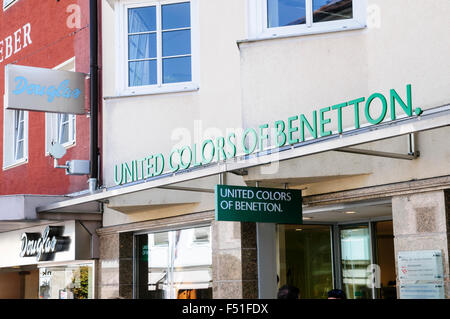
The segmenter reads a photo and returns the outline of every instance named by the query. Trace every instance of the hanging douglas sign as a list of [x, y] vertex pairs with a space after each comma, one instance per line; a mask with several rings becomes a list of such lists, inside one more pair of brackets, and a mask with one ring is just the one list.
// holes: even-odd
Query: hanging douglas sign
[[33, 67], [10, 64], [5, 67], [5, 103], [6, 109], [16, 109], [34, 111], [77, 114], [85, 114], [85, 74], [83, 73]]

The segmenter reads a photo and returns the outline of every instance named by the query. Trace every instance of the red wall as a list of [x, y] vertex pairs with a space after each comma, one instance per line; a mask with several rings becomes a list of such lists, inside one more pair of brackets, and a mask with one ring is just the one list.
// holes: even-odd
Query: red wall
[[[0, 63], [0, 97], [4, 94], [4, 66], [11, 63], [23, 65], [48, 68], [52, 68], [66, 61], [75, 56], [76, 72], [89, 73], [89, 1], [85, 0], [19, 0], [5, 11], [0, 9], [0, 40], [4, 40], [7, 36], [12, 35], [14, 41], [14, 32], [29, 22], [31, 26], [31, 44]], [[0, 195], [11, 194], [66, 194], [87, 189], [87, 182], [88, 176], [71, 176], [65, 175], [65, 169], [53, 169], [53, 159], [49, 156], [45, 156], [45, 114], [40, 112], [29, 112], [28, 147], [28, 163], [5, 170], [0, 170]], [[71, 159], [89, 160], [89, 118], [85, 115], [78, 115], [76, 119], [76, 145], [68, 149], [67, 153], [58, 163], [62, 164]], [[66, 21], [72, 22], [74, 11], [67, 12], [69, 6], [74, 4], [78, 5], [80, 9], [80, 28], [70, 28]], [[0, 115], [0, 131], [3, 137], [3, 99], [0, 99], [1, 110]], [[89, 88], [86, 86], [86, 109], [89, 110]], [[3, 145], [0, 145], [0, 164], [3, 164]], [[3, 144], [3, 138], [0, 138], [0, 144]], [[5, 56], [5, 48], [3, 48], [3, 56]]]

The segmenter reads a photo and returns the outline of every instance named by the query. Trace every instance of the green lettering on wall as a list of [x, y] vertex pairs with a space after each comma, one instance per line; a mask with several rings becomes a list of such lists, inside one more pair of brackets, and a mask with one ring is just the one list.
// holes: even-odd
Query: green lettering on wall
[[263, 124], [259, 126], [259, 151], [263, 151], [264, 147], [264, 141], [269, 139], [269, 134], [264, 134], [264, 129], [268, 129], [269, 125], [267, 124]]
[[[277, 121], [275, 121], [274, 126], [275, 124], [276, 134], [276, 143], [277, 147], [281, 147], [285, 145], [287, 138], [285, 132], [284, 134], [285, 126], [285, 122], [281, 120]], [[280, 142], [280, 138], [281, 136], [281, 140]]]
[[396, 118], [396, 114], [395, 103], [398, 102], [401, 107], [408, 116], [412, 116], [413, 114], [412, 101], [411, 86], [409, 83], [406, 87], [407, 95], [407, 102], [405, 103], [400, 97], [397, 92], [393, 89], [390, 90], [391, 115], [391, 120], [395, 120]]
[[[247, 155], [255, 151], [256, 147], [258, 143], [258, 139], [256, 130], [252, 128], [247, 128], [244, 132], [242, 138], [242, 146], [245, 154], [247, 154]], [[249, 146], [248, 149], [245, 143], [246, 138], [249, 134], [250, 132], [253, 138], [253, 143], [249, 142]]]
[[173, 150], [170, 152], [169, 159], [169, 165], [171, 172], [175, 172], [178, 171], [179, 167], [179, 165], [178, 164], [174, 165], [173, 162], [173, 155], [176, 153], [178, 153], [178, 150]]
[[299, 142], [299, 140], [298, 138], [294, 138], [293, 139], [292, 134], [298, 131], [298, 127], [297, 126], [293, 126], [293, 121], [294, 121], [298, 120], [298, 116], [293, 116], [288, 118], [288, 134], [287, 132], [288, 138], [288, 144], [290, 144], [291, 145]]
[[234, 141], [231, 140], [236, 138], [236, 137], [235, 133], [229, 133], [227, 137], [227, 144], [231, 146], [232, 151], [230, 152], [228, 152], [228, 158], [231, 158], [236, 156], [237, 148], [236, 150], [236, 145]]
[[[213, 141], [209, 139], [208, 139], [204, 141], [203, 140], [201, 152], [202, 156], [202, 164], [208, 164], [213, 160], [215, 152], [215, 147]], [[209, 151], [209, 154], [205, 154], [205, 149], [206, 149], [208, 144], [212, 145]]]
[[[188, 146], [183, 146], [180, 151], [179, 153], [180, 155], [180, 167], [181, 169], [185, 169], [189, 168], [192, 162], [192, 151], [190, 147]], [[184, 156], [185, 152], [188, 152], [188, 160], [186, 164], [184, 161]]]
[[333, 110], [337, 110], [338, 116], [338, 132], [341, 133], [343, 132], [342, 121], [342, 108], [346, 107], [349, 104], [345, 103], [341, 103], [333, 106], [332, 107]]
[[324, 118], [324, 114], [329, 111], [330, 111], [330, 107], [326, 107], [319, 110], [320, 120], [320, 136], [323, 137], [331, 135], [333, 133], [329, 130], [325, 131], [325, 124], [327, 124], [331, 122], [331, 119], [326, 119]]
[[118, 166], [120, 165], [115, 165], [114, 172], [114, 181], [116, 185], [119, 185], [123, 183], [123, 163], [121, 163], [120, 166], [120, 181], [118, 178]]
[[160, 175], [164, 171], [165, 163], [164, 157], [162, 153], [155, 155], [155, 166], [154, 164], [155, 169], [154, 176], [156, 176]]
[[[387, 103], [386, 99], [383, 94], [379, 93], [375, 93], [370, 96], [366, 102], [365, 109], [365, 115], [368, 122], [372, 124], [378, 124], [384, 120], [387, 110]], [[379, 117], [375, 119], [372, 118], [370, 114], [370, 106], [372, 102], [376, 98], [380, 100], [382, 103], [382, 111]]]
[[222, 156], [222, 157], [225, 161], [227, 158], [227, 156], [224, 149], [225, 145], [225, 138], [223, 137], [218, 137], [216, 138], [217, 152], [217, 161], [220, 161], [221, 159], [221, 154]]
[[317, 111], [313, 111], [313, 124], [312, 126], [303, 114], [300, 115], [300, 124], [301, 142], [305, 141], [305, 125], [312, 137], [315, 139], [318, 137], [317, 124]]
[[362, 98], [355, 99], [348, 102], [348, 105], [354, 105], [354, 113], [355, 129], [359, 129], [360, 128], [359, 109], [359, 103], [366, 101], [364, 97], [360, 97]]

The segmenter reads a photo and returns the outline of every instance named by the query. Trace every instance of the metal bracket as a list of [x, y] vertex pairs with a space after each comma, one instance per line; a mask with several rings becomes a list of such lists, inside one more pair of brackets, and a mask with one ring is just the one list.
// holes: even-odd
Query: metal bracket
[[415, 139], [415, 133], [413, 133], [408, 135], [408, 154], [395, 153], [391, 152], [386, 152], [370, 150], [354, 148], [349, 147], [345, 148], [336, 149], [336, 151], [348, 153], [360, 154], [364, 155], [384, 157], [407, 160], [413, 160], [420, 156], [420, 151], [416, 150]]
[[56, 158], [54, 158], [54, 168], [62, 168], [67, 170], [70, 167], [67, 165], [59, 165], [58, 163], [58, 159]]

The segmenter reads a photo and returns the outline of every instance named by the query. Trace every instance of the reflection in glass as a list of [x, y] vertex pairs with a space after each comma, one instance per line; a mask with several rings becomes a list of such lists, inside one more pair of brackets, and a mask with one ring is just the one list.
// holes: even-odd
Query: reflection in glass
[[141, 61], [129, 62], [129, 86], [136, 86], [156, 84], [157, 80], [156, 60], [149, 60], [145, 61]]
[[139, 59], [152, 58], [156, 58], [156, 33], [147, 33], [149, 34], [130, 35], [128, 42], [128, 57], [130, 60]]
[[372, 290], [368, 287], [370, 272], [367, 271], [367, 267], [371, 264], [371, 256], [370, 239], [368, 226], [358, 226], [360, 227], [345, 228], [340, 231], [341, 249], [342, 271], [343, 283], [343, 287], [348, 299], [372, 299]]
[[15, 113], [15, 129], [14, 134], [15, 144], [14, 159], [17, 160], [22, 159], [24, 156], [24, 144], [25, 138], [24, 140], [25, 120], [25, 111], [20, 110], [16, 110]]
[[191, 56], [186, 56], [187, 57], [167, 58], [163, 59], [163, 83], [186, 82], [191, 81]]
[[276, 27], [293, 25], [306, 24], [306, 11], [305, 0], [267, 0], [267, 16], [268, 20], [267, 22], [269, 28]]
[[195, 299], [212, 298], [212, 258], [210, 234], [210, 227], [204, 227], [141, 235], [136, 236], [137, 276], [136, 284], [138, 298], [145, 299]]
[[278, 225], [277, 230], [277, 273], [279, 280], [278, 286], [280, 287], [286, 284], [293, 285], [300, 289], [300, 298], [327, 298], [327, 292], [333, 287], [331, 231], [329, 226], [315, 225]]
[[94, 287], [93, 282], [93, 269], [92, 264], [82, 264], [78, 265], [72, 265], [53, 267], [40, 268], [39, 273], [39, 299], [90, 299], [94, 298], [93, 292]]
[[162, 28], [163, 30], [183, 28], [190, 28], [190, 5], [189, 1], [184, 3], [180, 3], [165, 5], [162, 6]]
[[313, 22], [319, 22], [332, 21], [346, 19], [350, 19], [353, 17], [352, 6], [352, 0], [313, 0]]
[[394, 248], [393, 221], [384, 221], [375, 223], [376, 237], [377, 264], [380, 266], [380, 276], [381, 282], [377, 297], [383, 299], [397, 299], [396, 288], [395, 256]]
[[168, 31], [162, 33], [163, 51], [163, 57], [169, 56], [184, 55], [189, 55], [191, 52], [191, 43], [190, 30]]
[[156, 31], [156, 6], [151, 6], [149, 7], [132, 8], [128, 9], [128, 33], [136, 33], [141, 32]]

